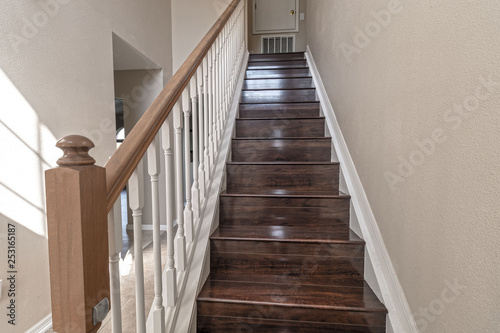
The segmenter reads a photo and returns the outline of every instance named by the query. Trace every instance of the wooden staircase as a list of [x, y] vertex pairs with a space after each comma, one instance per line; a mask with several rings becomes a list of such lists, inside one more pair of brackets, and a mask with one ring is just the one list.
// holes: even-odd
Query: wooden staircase
[[316, 93], [303, 52], [277, 55], [251, 55], [241, 98], [239, 117], [236, 121], [236, 135], [232, 143], [232, 161], [227, 164], [227, 191], [220, 196], [220, 219], [218, 228], [211, 237], [211, 273], [198, 298], [197, 332], [385, 332], [387, 311], [364, 280], [364, 241], [349, 229], [350, 197], [339, 192], [339, 164], [331, 161], [331, 138], [325, 137], [325, 119], [319, 116], [320, 105], [316, 100]]

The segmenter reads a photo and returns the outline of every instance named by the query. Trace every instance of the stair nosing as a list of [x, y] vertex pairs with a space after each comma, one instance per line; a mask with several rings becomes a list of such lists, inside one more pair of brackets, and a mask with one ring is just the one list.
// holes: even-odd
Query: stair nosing
[[278, 102], [264, 102], [260, 103], [252, 102], [241, 102], [238, 104], [249, 105], [253, 105], [270, 104], [302, 104], [315, 103], [319, 104], [321, 102], [319, 101], [301, 101], [291, 102], [282, 101]]
[[326, 120], [326, 117], [322, 116], [317, 116], [319, 117], [290, 117], [270, 118], [238, 118], [234, 120], [238, 121], [257, 120]]
[[234, 140], [316, 140], [329, 141], [333, 139], [330, 137], [235, 137], [231, 139]]
[[337, 162], [311, 161], [276, 161], [254, 162], [237, 162], [229, 161], [231, 162], [226, 162], [226, 165], [339, 165], [340, 163], [341, 162]]
[[269, 62], [278, 62], [295, 61], [301, 61], [306, 60], [307, 63], [307, 59], [304, 57], [305, 58], [295, 59], [280, 59], [262, 60], [250, 60], [249, 58], [248, 64], [254, 63]]
[[260, 88], [262, 89], [256, 88], [243, 88], [242, 91], [271, 91], [284, 90], [288, 91], [295, 90], [312, 90], [317, 88], [315, 87], [301, 87], [299, 88]]
[[211, 240], [226, 240], [249, 241], [271, 242], [292, 243], [310, 243], [333, 244], [354, 244], [365, 245], [366, 243], [363, 239], [356, 240], [329, 239], [290, 239], [292, 238], [286, 239], [282, 238], [278, 239], [270, 238], [248, 237], [247, 238], [226, 236], [213, 236], [209, 236]]
[[268, 70], [286, 70], [303, 69], [311, 69], [307, 66], [299, 66], [295, 67], [281, 67], [263, 68], [249, 68], [247, 67], [246, 71], [254, 71], [259, 70], [257, 71], [263, 70], [261, 71]]
[[211, 236], [210, 239], [213, 240], [222, 240], [245, 241], [249, 241], [270, 242], [293, 243], [310, 243], [333, 244], [351, 244], [366, 245], [366, 242], [363, 240], [349, 240], [331, 239], [327, 240], [313, 239], [281, 239], [261, 238], [255, 237], [251, 238], [247, 238], [224, 236]]
[[314, 77], [310, 76], [301, 76], [297, 77], [282, 77], [284, 78], [276, 77], [270, 77], [252, 78], [246, 78], [246, 76], [244, 80], [268, 80], [285, 79], [311, 79]]
[[[312, 257], [312, 256], [320, 258], [358, 258], [365, 259], [364, 255], [360, 256], [345, 256], [325, 255], [315, 255], [286, 254], [265, 253], [245, 252], [240, 252], [236, 251], [226, 252], [218, 250], [217, 251], [214, 255], [217, 254], [240, 254], [260, 256], [284, 257], [288, 258], [288, 256], [297, 257]], [[292, 242], [290, 243], [299, 243], [296, 241]], [[327, 286], [329, 285], [324, 285]]]
[[269, 197], [276, 198], [310, 198], [333, 199], [338, 199], [336, 200], [345, 199], [351, 199], [350, 195], [341, 194], [337, 195], [315, 194], [263, 194], [241, 193], [230, 193], [224, 192], [220, 194], [220, 196], [231, 197], [254, 197], [271, 198]]

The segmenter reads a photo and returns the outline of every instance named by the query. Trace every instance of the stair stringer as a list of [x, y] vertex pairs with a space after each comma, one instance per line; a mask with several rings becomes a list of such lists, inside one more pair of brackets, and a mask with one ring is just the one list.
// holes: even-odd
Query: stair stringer
[[[366, 241], [366, 260], [370, 260], [374, 274], [364, 275], [366, 280], [374, 290], [380, 290], [382, 301], [388, 310], [388, 317], [387, 332], [418, 333], [417, 327], [405, 295], [397, 276], [374, 215], [346, 143], [320, 75], [309, 47], [307, 45], [306, 57], [321, 106], [321, 110], [325, 117], [328, 130], [331, 135], [336, 154], [341, 165], [343, 179], [340, 181], [346, 186], [351, 199], [352, 211], [357, 218], [358, 225], [353, 229], [361, 231], [360, 237]], [[374, 275], [376, 280], [372, 279]]]

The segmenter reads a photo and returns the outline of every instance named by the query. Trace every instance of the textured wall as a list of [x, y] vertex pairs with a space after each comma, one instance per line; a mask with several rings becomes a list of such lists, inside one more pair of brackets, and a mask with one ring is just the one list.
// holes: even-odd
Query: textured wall
[[[46, 233], [43, 171], [54, 166], [61, 152], [54, 147], [57, 138], [70, 134], [83, 134], [93, 139], [97, 146], [91, 153], [100, 165], [104, 165], [114, 150], [115, 144], [112, 35], [113, 31], [162, 68], [165, 79], [171, 76], [171, 45], [170, 0], [116, 0], [104, 1], [58, 0], [20, 1], [2, 0], [0, 7], [0, 152], [1, 162], [0, 168], [0, 278], [4, 279], [4, 288], [0, 302], [0, 332], [23, 332], [50, 313], [50, 298], [48, 257]], [[15, 328], [7, 324], [6, 305], [9, 300], [6, 293], [6, 223], [15, 223], [18, 228], [17, 255], [17, 319]]]
[[494, 0], [473, 1], [387, 0], [362, 1], [315, 0], [307, 2], [308, 43], [318, 66], [394, 265], [421, 332], [499, 332], [500, 280], [500, 153], [500, 4]]
[[172, 41], [173, 51], [173, 60], [174, 70], [178, 69], [194, 49], [225, 10], [232, 0], [172, 0], [172, 29], [173, 37]]

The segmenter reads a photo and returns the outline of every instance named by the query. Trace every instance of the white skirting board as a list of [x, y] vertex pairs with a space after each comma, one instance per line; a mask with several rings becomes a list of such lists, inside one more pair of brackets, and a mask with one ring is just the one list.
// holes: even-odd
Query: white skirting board
[[333, 142], [351, 198], [352, 204], [359, 222], [359, 226], [369, 254], [382, 295], [383, 302], [389, 312], [389, 322], [387, 332], [392, 331], [400, 333], [419, 333], [409, 306], [393, 266], [367, 197], [338, 123], [333, 109], [308, 45], [306, 56], [321, 105]]
[[39, 322], [29, 329], [25, 331], [28, 333], [43, 333], [48, 331], [52, 326], [52, 316], [53, 315], [49, 314]]

